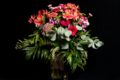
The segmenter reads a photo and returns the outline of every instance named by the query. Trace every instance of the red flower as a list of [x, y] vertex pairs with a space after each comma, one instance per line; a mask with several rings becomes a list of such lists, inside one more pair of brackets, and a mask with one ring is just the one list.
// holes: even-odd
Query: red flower
[[46, 10], [39, 10], [38, 13], [38, 15], [42, 15], [46, 13]]
[[43, 21], [38, 21], [40, 20], [36, 19], [34, 20], [34, 24], [38, 27], [43, 24]]
[[70, 23], [70, 21], [68, 20], [60, 20], [60, 24], [63, 26], [68, 26]]
[[60, 10], [60, 8], [56, 8], [51, 11], [55, 12], [59, 12]]
[[73, 26], [71, 26], [67, 29], [70, 30], [72, 32], [72, 36], [75, 36], [77, 32], [78, 31], [76, 27], [72, 25]]
[[35, 18], [34, 14], [33, 16], [32, 14], [28, 21], [29, 23], [33, 23]]
[[38, 27], [43, 24], [43, 16], [41, 15], [34, 16], [32, 15], [28, 21], [29, 23], [33, 23]]

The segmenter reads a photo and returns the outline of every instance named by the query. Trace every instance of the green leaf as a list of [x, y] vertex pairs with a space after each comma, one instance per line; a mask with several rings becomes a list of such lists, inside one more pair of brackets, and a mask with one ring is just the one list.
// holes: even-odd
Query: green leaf
[[75, 71], [77, 67], [77, 63], [73, 63], [72, 68], [72, 72], [74, 72]]
[[26, 47], [21, 50], [23, 50], [27, 51], [28, 50], [32, 51], [32, 49], [33, 51], [35, 47]]
[[69, 45], [72, 50], [74, 47], [72, 42], [70, 40]]
[[46, 49], [42, 49], [41, 54], [41, 58], [49, 59], [49, 51]]
[[22, 50], [25, 50], [26, 54], [26, 58], [27, 60], [31, 59], [31, 58], [33, 55], [35, 47], [27, 47]]
[[58, 50], [59, 51], [60, 48], [58, 46], [56, 47], [52, 49], [51, 48], [52, 59], [55, 59], [55, 54]]
[[80, 64], [78, 64], [78, 68], [79, 66], [83, 71], [84, 69], [84, 67]]
[[69, 54], [67, 58], [68, 63], [71, 65], [72, 65], [72, 54]]
[[66, 30], [65, 28], [64, 33], [66, 37], [71, 37], [69, 36], [73, 33], [67, 29]]
[[37, 46], [37, 42], [39, 41], [39, 35], [40, 34], [36, 33], [35, 39], [35, 43]]
[[104, 43], [98, 39], [95, 39], [94, 42], [96, 46], [97, 49], [103, 45]]
[[62, 45], [61, 44], [61, 49], [69, 49], [69, 44], [67, 43]]
[[82, 49], [83, 51], [83, 48], [78, 46], [77, 45], [76, 49], [81, 51]]
[[47, 43], [45, 39], [41, 38], [39, 40], [39, 45], [42, 46], [46, 45], [46, 43]]
[[38, 48], [37, 56], [38, 60], [40, 58], [41, 50], [42, 49]]
[[55, 41], [56, 39], [56, 33], [52, 35], [51, 40], [51, 41]]
[[82, 30], [82, 26], [76, 25], [77, 30]]
[[38, 46], [36, 46], [33, 53], [33, 61], [37, 55], [38, 50]]

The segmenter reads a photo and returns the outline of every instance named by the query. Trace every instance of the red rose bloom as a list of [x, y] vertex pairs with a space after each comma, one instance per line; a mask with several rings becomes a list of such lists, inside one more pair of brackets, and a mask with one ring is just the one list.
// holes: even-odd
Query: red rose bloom
[[70, 21], [68, 20], [60, 20], [61, 27], [62, 26], [64, 26], [65, 27], [69, 25], [70, 23]]
[[73, 26], [71, 26], [67, 29], [70, 30], [72, 32], [72, 36], [75, 36], [77, 31], [78, 31], [76, 27], [72, 25]]

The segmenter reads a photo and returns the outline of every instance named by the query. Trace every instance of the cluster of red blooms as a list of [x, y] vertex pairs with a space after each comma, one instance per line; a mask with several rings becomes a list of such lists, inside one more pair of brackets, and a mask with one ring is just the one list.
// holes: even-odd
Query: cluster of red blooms
[[[61, 4], [55, 7], [52, 7], [52, 5], [48, 5], [48, 6], [50, 10], [51, 11], [46, 10], [42, 10], [38, 11], [38, 14], [36, 15], [32, 15], [29, 20], [29, 23], [34, 23], [38, 29], [41, 25], [45, 26], [43, 28], [44, 30], [43, 31], [45, 31], [49, 32], [52, 28], [52, 27], [56, 27], [54, 26], [58, 25], [68, 29], [70, 31], [71, 31], [72, 34], [70, 35], [75, 36], [76, 34], [76, 32], [80, 29], [77, 27], [75, 27], [79, 25], [82, 29], [84, 32], [85, 30], [85, 29], [89, 24], [88, 19], [84, 14], [79, 11], [79, 6], [75, 6], [77, 5], [70, 3], [66, 3], [68, 4]], [[47, 18], [48, 22], [46, 22], [45, 18], [46, 20]], [[92, 16], [91, 14], [88, 16]], [[44, 29], [48, 29], [49, 30], [46, 30]]]

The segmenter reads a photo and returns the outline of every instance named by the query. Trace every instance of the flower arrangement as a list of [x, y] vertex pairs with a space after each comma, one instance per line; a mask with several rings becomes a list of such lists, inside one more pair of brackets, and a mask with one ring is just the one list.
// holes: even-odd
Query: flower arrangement
[[23, 40], [19, 40], [16, 45], [16, 49], [20, 49], [24, 51], [25, 51], [26, 57], [27, 59], [42, 58], [43, 58], [51, 62], [57, 58], [59, 59], [58, 57], [59, 55], [64, 64], [68, 64], [73, 72], [77, 67], [81, 67], [79, 68], [84, 69], [85, 64], [86, 66], [86, 61], [88, 57], [87, 51], [87, 47], [88, 48], [92, 47], [93, 49], [97, 49], [103, 45], [103, 42], [98, 39], [98, 37], [91, 37], [90, 33], [87, 29], [87, 28], [90, 24], [88, 20], [93, 15], [89, 13], [87, 16], [85, 13], [80, 12], [80, 8], [74, 4], [72, 3], [68, 3], [66, 4], [59, 4], [58, 6], [54, 7], [52, 5], [48, 5], [49, 10], [39, 10], [37, 14], [33, 15], [32, 14], [29, 20], [28, 20], [30, 24], [35, 24], [35, 30], [33, 33]]

